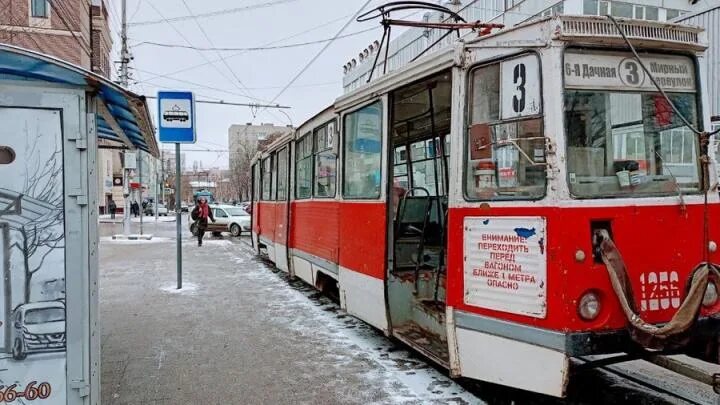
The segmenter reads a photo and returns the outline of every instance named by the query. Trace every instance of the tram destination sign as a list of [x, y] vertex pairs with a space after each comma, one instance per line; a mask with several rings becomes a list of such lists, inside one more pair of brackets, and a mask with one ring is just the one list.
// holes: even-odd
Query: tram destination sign
[[192, 92], [178, 91], [162, 91], [158, 93], [158, 108], [159, 138], [160, 142], [169, 143], [196, 143], [195, 118], [195, 107], [194, 96]]
[[[566, 52], [563, 68], [566, 88], [625, 90], [657, 91], [656, 87], [632, 54], [626, 53], [590, 53]], [[692, 92], [696, 91], [695, 74], [695, 68], [692, 60], [684, 56], [672, 55], [641, 55], [641, 59], [661, 87], [665, 90], [671, 92]]]
[[545, 227], [545, 217], [466, 217], [464, 223], [464, 303], [472, 306], [540, 318], [546, 318], [547, 300], [547, 263]]

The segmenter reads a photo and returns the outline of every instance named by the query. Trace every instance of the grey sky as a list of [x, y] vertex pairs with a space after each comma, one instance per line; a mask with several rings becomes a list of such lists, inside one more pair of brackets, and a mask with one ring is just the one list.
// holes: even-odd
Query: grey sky
[[[165, 48], [140, 43], [145, 41], [202, 47], [257, 47], [319, 26], [313, 31], [274, 44], [282, 45], [332, 38], [366, 0], [184, 0], [195, 15], [216, 11], [271, 3], [275, 5], [196, 19], [211, 41], [212, 46], [193, 19], [149, 25], [131, 25], [128, 34], [134, 59], [131, 64], [133, 77], [132, 89], [146, 95], [155, 95], [157, 91], [168, 88], [194, 91], [197, 99], [219, 99], [236, 102], [259, 102], [273, 100], [280, 91], [325, 44], [321, 43], [297, 48], [245, 52], [231, 51], [219, 53], [212, 51], [199, 52], [191, 49]], [[327, 50], [296, 83], [277, 99], [276, 103], [293, 107], [287, 112], [293, 124], [298, 125], [331, 103], [342, 91], [342, 66], [373, 41], [381, 38], [382, 30], [377, 21], [362, 23], [353, 22], [343, 33], [347, 34], [375, 27], [373, 31], [335, 41]], [[261, 111], [255, 117], [249, 108], [197, 104], [198, 144], [186, 149], [227, 149], [227, 129], [232, 124], [270, 122], [284, 125], [289, 123], [287, 117], [275, 110]], [[128, 23], [167, 19], [189, 15], [182, 0], [128, 0]], [[187, 166], [200, 159], [205, 167], [228, 167], [228, 154], [213, 152], [187, 152]], [[109, 0], [111, 30], [119, 32], [120, 0]], [[221, 56], [226, 57], [227, 66], [220, 61], [208, 65], [206, 60], [216, 61]], [[386, 0], [373, 0], [366, 9], [382, 4]], [[159, 74], [194, 83], [201, 86], [157, 76]], [[117, 59], [119, 40], [117, 36], [113, 58]], [[178, 73], [173, 73], [200, 64], [206, 65]], [[234, 72], [246, 88], [239, 84], [228, 67]], [[155, 102], [150, 100], [151, 111], [155, 111]]]

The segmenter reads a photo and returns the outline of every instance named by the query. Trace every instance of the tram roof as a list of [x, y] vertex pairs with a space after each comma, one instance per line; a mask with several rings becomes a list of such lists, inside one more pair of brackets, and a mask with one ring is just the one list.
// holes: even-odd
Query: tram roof
[[151, 117], [145, 97], [127, 90], [107, 79], [83, 68], [66, 62], [54, 57], [11, 45], [0, 44], [0, 79], [38, 81], [89, 88], [95, 91], [98, 98], [102, 101], [96, 119], [98, 138], [124, 143], [127, 147], [139, 149], [159, 157], [159, 150]]
[[[492, 48], [519, 48], [545, 46], [554, 40], [597, 46], [627, 47], [618, 30], [609, 18], [601, 16], [559, 15], [535, 19], [476, 38], [466, 41], [460, 38], [452, 45], [427, 54], [400, 69], [381, 76], [367, 84], [339, 97], [335, 103], [336, 110], [340, 111], [365, 102], [399, 87], [409, 84], [424, 76], [461, 64], [462, 50], [469, 48], [481, 48], [485, 46]], [[640, 49], [649, 47], [684, 51], [703, 50], [707, 48], [704, 37], [700, 35], [704, 30], [700, 27], [674, 23], [617, 18], [617, 20], [635, 46]]]

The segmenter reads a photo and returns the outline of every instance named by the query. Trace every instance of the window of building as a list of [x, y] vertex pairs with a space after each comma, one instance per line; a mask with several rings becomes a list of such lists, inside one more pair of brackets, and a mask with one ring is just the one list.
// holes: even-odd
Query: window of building
[[381, 196], [382, 130], [382, 102], [377, 102], [346, 115], [344, 119], [343, 188], [343, 197], [351, 199], [376, 199]]
[[645, 13], [644, 19], [656, 21], [659, 20], [659, 7], [645, 6], [644, 5]]
[[296, 199], [303, 199], [310, 198], [312, 194], [313, 172], [313, 138], [309, 132], [296, 142], [296, 172], [295, 183], [296, 187], [295, 194]]
[[[612, 16], [626, 18], [633, 18], [633, 5], [628, 3], [616, 2], [612, 2], [610, 8], [610, 13]], [[606, 14], [601, 14], [604, 15]]]
[[547, 9], [540, 13], [541, 17], [545, 17], [563, 14], [564, 10], [564, 2], [560, 2], [548, 8]]
[[277, 185], [276, 189], [277, 194], [276, 196], [278, 201], [287, 201], [288, 175], [288, 147], [286, 147], [277, 152]]
[[272, 175], [272, 161], [271, 157], [267, 157], [262, 161], [261, 168], [261, 186], [262, 190], [261, 199], [265, 201], [271, 200], [272, 194], [271, 195]]
[[598, 0], [584, 0], [583, 3], [583, 14], [588, 15], [597, 15], [598, 11]]
[[467, 198], [474, 200], [535, 199], [544, 197], [546, 186], [545, 147], [541, 109], [539, 60], [536, 55], [530, 54], [477, 68], [471, 73], [470, 110], [467, 139], [467, 158], [465, 166], [465, 189]]
[[681, 15], [683, 13], [679, 10], [673, 9], [667, 9], [666, 12], [666, 20], [671, 20]]
[[335, 151], [336, 139], [335, 121], [333, 121], [315, 130], [314, 134], [315, 150], [315, 174], [314, 196], [324, 198], [335, 196], [336, 185], [337, 155]]
[[505, 0], [505, 9], [508, 10], [520, 4], [526, 0]]
[[45, 18], [49, 17], [49, 8], [47, 0], [31, 0], [31, 16], [37, 18]]

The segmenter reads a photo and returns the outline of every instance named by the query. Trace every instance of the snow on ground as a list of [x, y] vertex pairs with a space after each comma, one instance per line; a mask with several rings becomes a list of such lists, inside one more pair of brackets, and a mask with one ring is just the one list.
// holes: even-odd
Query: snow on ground
[[133, 240], [121, 239], [114, 239], [110, 236], [100, 237], [100, 243], [117, 244], [150, 244], [167, 243], [175, 240], [167, 237], [154, 237], [148, 240], [146, 239], [137, 239]]
[[[402, 404], [411, 403], [474, 404], [482, 403], [479, 399], [461, 387], [446, 375], [427, 365], [425, 360], [406, 350], [399, 348], [378, 331], [341, 310], [338, 305], [312, 288], [299, 281], [289, 281], [284, 273], [272, 270], [262, 263], [238, 267], [234, 276], [238, 284], [247, 283], [249, 279], [265, 286], [265, 292], [274, 296], [267, 302], [274, 315], [270, 321], [284, 326], [303, 336], [326, 342], [327, 351], [333, 353], [338, 367], [353, 359], [360, 358], [372, 365], [365, 370], [365, 378], [378, 383], [391, 397], [389, 402]], [[235, 257], [235, 263], [246, 263], [247, 255]], [[292, 283], [292, 288], [288, 288], [288, 283]]]
[[196, 294], [198, 289], [198, 285], [194, 283], [188, 282], [183, 282], [181, 289], [177, 289], [177, 283], [167, 284], [161, 287], [161, 290], [167, 293], [173, 294], [194, 295]]

